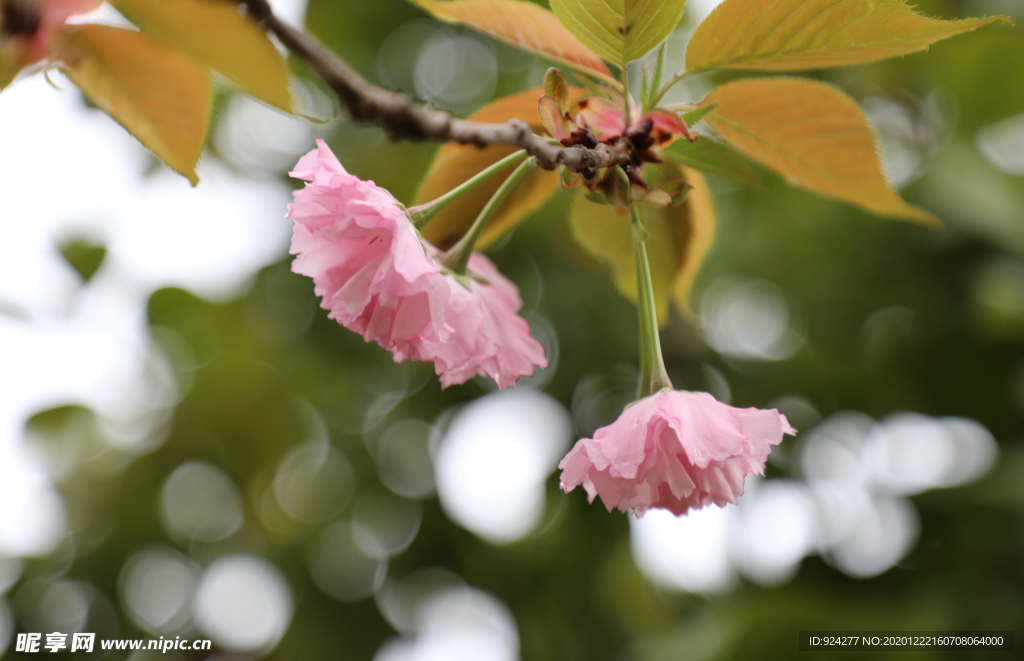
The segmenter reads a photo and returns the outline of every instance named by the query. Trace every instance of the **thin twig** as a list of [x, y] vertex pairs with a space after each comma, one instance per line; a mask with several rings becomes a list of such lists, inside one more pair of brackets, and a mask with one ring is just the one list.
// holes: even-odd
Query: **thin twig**
[[481, 147], [492, 144], [510, 144], [524, 149], [537, 160], [538, 165], [550, 171], [563, 164], [571, 171], [590, 174], [601, 168], [629, 163], [631, 156], [623, 140], [617, 148], [602, 143], [591, 149], [578, 145], [567, 147], [551, 144], [533, 133], [526, 121], [518, 119], [496, 124], [473, 122], [455, 117], [448, 112], [435, 109], [413, 100], [406, 94], [384, 89], [368, 82], [348, 65], [310, 35], [282, 22], [273, 12], [266, 0], [241, 0], [251, 15], [280, 40], [291, 52], [305, 60], [336, 93], [341, 103], [352, 118], [377, 124], [397, 138], [471, 144]]

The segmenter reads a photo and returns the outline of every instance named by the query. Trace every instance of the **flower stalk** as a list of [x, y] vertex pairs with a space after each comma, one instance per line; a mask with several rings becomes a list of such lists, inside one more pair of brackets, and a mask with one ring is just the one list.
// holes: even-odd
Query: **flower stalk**
[[521, 162], [529, 156], [526, 150], [518, 150], [512, 154], [494, 163], [447, 193], [431, 201], [407, 209], [407, 214], [411, 221], [418, 230], [422, 229], [430, 220], [451, 203], [487, 179], [511, 166]]
[[636, 201], [630, 203], [632, 226], [632, 232], [637, 273], [640, 338], [640, 365], [639, 398], [644, 398], [665, 388], [672, 388], [672, 384], [666, 372], [660, 343], [653, 285], [645, 241], [648, 235], [641, 222]]
[[[535, 158], [530, 158], [519, 165], [513, 172], [500, 186], [481, 211], [467, 232], [445, 255], [443, 263], [445, 267], [457, 275], [464, 275], [466, 270], [469, 259], [481, 234], [491, 218], [517, 184], [537, 165]], [[518, 152], [512, 156], [522, 153], [525, 157], [525, 152]]]

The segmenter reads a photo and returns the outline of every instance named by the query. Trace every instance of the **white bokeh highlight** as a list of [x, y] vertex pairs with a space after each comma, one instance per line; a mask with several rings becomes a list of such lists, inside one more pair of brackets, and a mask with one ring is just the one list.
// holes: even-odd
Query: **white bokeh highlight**
[[733, 511], [710, 506], [702, 510], [694, 511], [683, 517], [677, 517], [669, 511], [660, 509], [649, 510], [641, 519], [630, 518], [630, 535], [632, 556], [640, 571], [653, 583], [669, 589], [698, 593], [715, 593], [724, 591], [732, 587], [736, 579], [736, 572], [728, 556], [728, 524]]
[[747, 493], [736, 510], [729, 529], [730, 557], [741, 572], [752, 580], [763, 585], [778, 585], [789, 581], [796, 573], [803, 557], [815, 550], [816, 536], [816, 514], [815, 501], [804, 484], [784, 479], [765, 480], [747, 479]]
[[653, 510], [630, 522], [632, 559], [650, 582], [669, 590], [709, 594], [731, 590], [740, 574], [761, 585], [779, 585], [793, 579], [803, 558], [817, 553], [843, 573], [856, 578], [869, 578], [893, 569], [912, 550], [921, 529], [916, 509], [906, 497], [932, 489], [958, 486], [976, 480], [990, 470], [998, 455], [998, 445], [986, 428], [975, 421], [962, 418], [934, 418], [915, 413], [897, 413], [879, 422], [862, 413], [847, 411], [834, 415], [801, 435], [796, 451], [797, 471], [803, 480], [747, 478], [744, 493], [737, 506], [709, 507], [677, 518], [665, 510]]
[[865, 439], [861, 459], [873, 486], [879, 492], [896, 495], [910, 495], [931, 489], [954, 486], [971, 481], [984, 474], [993, 466], [998, 454], [998, 446], [988, 430], [975, 421], [961, 418], [934, 418], [914, 413], [901, 413], [892, 416], [873, 428]]
[[435, 30], [425, 41], [419, 50], [413, 66], [415, 88], [420, 97], [441, 107], [449, 109], [458, 114], [465, 114], [490, 100], [496, 88], [498, 68], [493, 46], [473, 32], [447, 28]]
[[785, 296], [779, 288], [769, 282], [758, 279], [739, 281], [723, 277], [711, 285], [701, 300], [702, 333], [708, 344], [721, 354], [733, 358], [756, 361], [775, 361], [790, 358], [800, 347], [803, 341], [790, 327], [790, 310]]
[[295, 447], [280, 462], [273, 481], [273, 491], [279, 505], [286, 514], [297, 522], [308, 523], [321, 523], [334, 517], [347, 505], [354, 491], [355, 475], [353, 468], [344, 453], [327, 440], [312, 440]]
[[193, 618], [200, 631], [210, 637], [217, 646], [234, 652], [247, 652], [261, 655], [271, 651], [287, 630], [293, 613], [293, 602], [290, 588], [284, 576], [277, 567], [262, 557], [244, 554], [222, 556], [208, 566], [201, 576], [193, 601]]
[[0, 557], [0, 596], [3, 596], [11, 586], [15, 584], [21, 576], [24, 570], [25, 562], [18, 558], [5, 557]]
[[214, 141], [220, 155], [247, 174], [270, 179], [281, 172], [291, 169], [301, 155], [309, 151], [310, 145], [314, 144], [314, 130], [309, 123], [273, 109], [247, 96], [237, 94], [229, 101], [214, 135]]
[[493, 595], [467, 586], [454, 586], [441, 589], [421, 600], [414, 616], [415, 625], [411, 636], [387, 641], [374, 656], [375, 661], [519, 661], [519, 639], [515, 620], [508, 608]]
[[23, 631], [56, 631], [70, 633], [85, 631], [92, 601], [92, 586], [81, 581], [65, 579], [56, 580], [42, 579], [32, 579], [24, 583], [19, 589], [13, 600], [17, 610], [19, 623]]
[[308, 0], [268, 0], [268, 1], [276, 16], [285, 22], [300, 29], [304, 27], [306, 13]]
[[191, 621], [191, 605], [199, 577], [199, 567], [192, 561], [171, 548], [153, 548], [136, 553], [123, 565], [119, 579], [119, 592], [126, 611], [137, 625], [154, 634], [170, 634], [185, 630]]
[[377, 464], [379, 477], [384, 485], [396, 494], [411, 498], [425, 498], [433, 495], [435, 491], [434, 468], [430, 448], [439, 436], [436, 427], [422, 420], [408, 419], [393, 423], [384, 430], [371, 449]]
[[420, 627], [425, 605], [438, 594], [448, 590], [465, 586], [465, 581], [459, 576], [449, 570], [437, 567], [428, 567], [416, 570], [400, 579], [391, 576], [374, 596], [379, 611], [386, 621], [400, 633], [412, 638]]
[[827, 551], [827, 555], [838, 568], [848, 575], [858, 578], [869, 578], [886, 572], [898, 563], [912, 547], [919, 533], [919, 522], [916, 510], [910, 502], [904, 499], [875, 496], [852, 501], [857, 505], [845, 513], [849, 518], [846, 535], [840, 536]]
[[221, 469], [207, 462], [191, 461], [179, 465], [166, 479], [161, 489], [159, 500], [159, 518], [165, 530], [172, 538], [187, 543], [192, 541], [205, 542], [219, 541], [232, 535], [242, 526], [244, 519], [244, 507], [241, 495], [233, 480]]
[[[0, 178], [12, 194], [0, 197], [0, 362], [5, 367], [0, 384], [0, 501], [10, 504], [0, 512], [0, 556], [43, 555], [54, 549], [67, 530], [62, 498], [46, 475], [22, 451], [25, 420], [40, 410], [75, 403], [95, 410], [104, 439], [123, 452], [142, 453], [161, 441], [178, 394], [171, 367], [148, 335], [144, 304], [155, 289], [167, 286], [184, 287], [203, 297], [220, 300], [232, 299], [246, 287], [259, 268], [286, 254], [290, 226], [282, 217], [290, 195], [282, 182], [246, 180], [210, 158], [200, 164], [201, 185], [193, 190], [184, 179], [161, 166], [146, 175], [153, 159], [136, 140], [102, 112], [87, 108], [75, 87], [58, 73], [52, 74], [57, 90], [40, 75], [22, 77], [0, 95], [0, 122], [15, 129], [0, 133]], [[64, 240], [79, 235], [108, 248], [105, 262], [85, 286], [56, 247]], [[290, 2], [290, 13], [300, 17], [305, 2]], [[112, 21], [118, 17], [109, 10], [103, 16]]]
[[361, 494], [355, 503], [352, 514], [352, 527], [355, 540], [362, 552], [372, 558], [385, 559], [401, 553], [411, 545], [419, 530], [422, 518], [422, 507], [419, 502], [403, 498], [382, 489], [370, 489]]
[[981, 128], [975, 136], [975, 144], [981, 153], [990, 163], [1009, 175], [1024, 176], [1024, 112]]
[[[103, 439], [116, 451], [130, 456], [151, 450], [162, 439], [179, 391], [171, 367], [149, 337], [144, 306], [154, 289], [180, 286], [208, 299], [229, 301], [245, 290], [258, 270], [286, 254], [290, 225], [283, 217], [289, 189], [279, 181], [251, 181], [206, 157], [198, 168], [202, 183], [196, 189], [157, 163], [135, 139], [101, 112], [87, 108], [74, 86], [54, 71], [55, 90], [41, 75], [23, 77], [0, 95], [0, 122], [11, 129], [0, 133], [0, 176], [13, 194], [0, 196], [0, 383], [0, 503], [0, 594], [21, 574], [19, 556], [46, 555], [59, 546], [67, 530], [64, 500], [44, 471], [23, 451], [25, 420], [40, 410], [75, 403], [95, 411]], [[262, 559], [237, 556], [216, 561], [204, 574], [195, 603], [197, 618], [224, 647], [257, 652], [275, 645], [290, 621], [291, 598], [281, 573]], [[191, 565], [169, 551], [138, 554], [121, 577], [122, 598], [138, 623], [151, 630], [173, 629], [192, 605]], [[219, 538], [238, 527], [242, 510], [233, 484], [228, 490], [214, 488], [217, 521], [213, 527], [174, 520], [183, 510], [176, 508], [169, 527], [187, 529], [185, 538]], [[80, 236], [107, 248], [106, 261], [86, 285], [59, 254], [59, 243]], [[276, 11], [292, 24], [302, 25], [306, 0], [270, 0]], [[288, 144], [261, 145], [252, 158], [298, 149], [299, 130], [290, 131]], [[278, 120], [242, 110], [221, 121], [265, 125]], [[123, 18], [106, 6], [81, 20], [123, 25]], [[74, 584], [58, 581], [41, 598], [61, 590], [61, 604], [76, 604]], [[0, 603], [0, 630], [11, 620], [5, 602]]]
[[470, 402], [455, 415], [436, 452], [435, 465], [438, 495], [445, 511], [451, 519], [486, 540], [496, 544], [510, 543], [529, 534], [543, 518], [545, 504], [545, 481], [566, 451], [572, 430], [571, 418], [563, 406], [550, 396], [529, 387], [493, 393]]
[[65, 535], [67, 526], [67, 515], [63, 499], [57, 489], [49, 483], [43, 472], [22, 456], [15, 453], [5, 453], [0, 445], [0, 502], [4, 503], [0, 511], [0, 557], [35, 556], [45, 555], [57, 547]]
[[339, 520], [324, 527], [315, 539], [309, 553], [308, 565], [312, 581], [322, 592], [340, 601], [353, 602], [367, 598], [380, 589], [387, 575], [387, 553], [383, 553], [377, 538], [365, 532], [361, 541], [349, 521]]

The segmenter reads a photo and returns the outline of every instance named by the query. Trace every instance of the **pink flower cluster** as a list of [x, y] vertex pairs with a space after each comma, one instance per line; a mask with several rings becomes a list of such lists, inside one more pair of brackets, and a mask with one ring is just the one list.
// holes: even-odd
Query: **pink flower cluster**
[[743, 493], [745, 476], [750, 473], [763, 474], [764, 465], [772, 446], [780, 443], [784, 434], [796, 434], [784, 416], [775, 410], [738, 409], [719, 402], [707, 393], [663, 390], [628, 406], [615, 422], [596, 431], [593, 439], [580, 439], [560, 463], [562, 488], [567, 492], [582, 484], [591, 502], [599, 494], [607, 509], [632, 510], [639, 517], [649, 508], [666, 508], [678, 516], [713, 503], [720, 506], [736, 502]]
[[[402, 208], [389, 192], [347, 173], [322, 140], [318, 147], [300, 159], [291, 176], [308, 181], [289, 208], [288, 217], [295, 221], [291, 252], [297, 255], [292, 270], [311, 277], [329, 317], [390, 351], [396, 360], [432, 361], [444, 387], [464, 382], [477, 375], [489, 376], [503, 389], [547, 363], [542, 345], [529, 335], [529, 324], [517, 313], [523, 305], [516, 288], [484, 255], [473, 253], [466, 277], [457, 277], [442, 267], [443, 254], [420, 237]], [[719, 403], [710, 394], [663, 390], [628, 407], [614, 423], [579, 441], [560, 463], [562, 488], [568, 492], [582, 484], [592, 502], [599, 494], [607, 509], [632, 510], [638, 517], [651, 508], [665, 508], [680, 516], [692, 509], [738, 502], [747, 473], [762, 473], [769, 451], [786, 434], [795, 434], [785, 417], [774, 410], [740, 409]]]
[[502, 388], [510, 387], [518, 377], [532, 375], [535, 367], [548, 366], [542, 345], [529, 335], [529, 324], [517, 313], [523, 305], [516, 287], [481, 253], [470, 256], [468, 278], [461, 281], [441, 267], [439, 250], [422, 240], [398, 202], [384, 189], [347, 173], [326, 144], [318, 139], [318, 147], [301, 158], [291, 175], [309, 182], [296, 193], [287, 216], [295, 221], [291, 252], [297, 255], [292, 267], [295, 272], [311, 277], [329, 317], [390, 351], [397, 362], [407, 359], [433, 361], [443, 386], [462, 383], [479, 374], [493, 379]]

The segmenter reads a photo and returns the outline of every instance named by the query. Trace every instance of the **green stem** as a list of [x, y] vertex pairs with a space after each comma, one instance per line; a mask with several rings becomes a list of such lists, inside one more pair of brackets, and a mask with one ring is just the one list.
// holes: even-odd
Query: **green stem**
[[697, 73], [697, 70], [688, 70], [676, 73], [659, 89], [652, 105], [652, 107], [656, 107], [658, 103], [662, 98], [674, 84], [694, 73]]
[[621, 66], [624, 110], [626, 121], [625, 125], [628, 127], [632, 125], [630, 95], [628, 77], [628, 65], [624, 62]]
[[639, 397], [643, 398], [651, 395], [664, 388], [672, 388], [672, 384], [666, 372], [660, 344], [653, 284], [645, 242], [647, 234], [640, 221], [637, 205], [634, 201], [631, 205], [632, 231], [637, 272], [640, 331], [640, 368]]
[[655, 107], [657, 102], [660, 98], [659, 92], [664, 71], [664, 63], [667, 45], [667, 41], [662, 41], [659, 47], [656, 62], [654, 75], [650, 85], [649, 94], [649, 98], [644, 99], [644, 112], [647, 112]]
[[447, 193], [429, 202], [407, 209], [407, 214], [417, 229], [421, 229], [438, 213], [451, 203], [476, 186], [492, 176], [525, 159], [528, 155], [525, 150], [520, 150], [493, 164]]
[[464, 274], [471, 254], [481, 233], [493, 215], [519, 181], [536, 166], [536, 160], [531, 158], [519, 165], [516, 169], [500, 186], [484, 207], [467, 232], [446, 254], [444, 260], [444, 266], [457, 274]]

